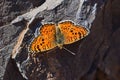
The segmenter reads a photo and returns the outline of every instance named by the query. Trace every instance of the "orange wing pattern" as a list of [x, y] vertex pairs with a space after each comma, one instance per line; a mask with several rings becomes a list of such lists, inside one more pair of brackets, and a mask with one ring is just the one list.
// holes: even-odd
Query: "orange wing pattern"
[[30, 51], [35, 52], [41, 52], [49, 50], [55, 47], [56, 47], [56, 42], [55, 44], [56, 39], [55, 34], [56, 36], [56, 29], [54, 24], [44, 24], [40, 29], [40, 35], [37, 35], [39, 36], [35, 38], [32, 42], [30, 46]]
[[41, 27], [39, 31], [40, 33], [40, 35], [39, 35], [35, 38], [34, 39], [30, 45], [30, 51], [33, 52], [41, 52], [49, 50], [55, 48], [57, 45], [59, 48], [63, 48], [61, 47], [65, 44], [70, 44], [82, 39], [83, 38], [87, 35], [88, 35], [89, 31], [85, 28], [81, 26], [76, 25], [71, 21], [66, 21], [58, 23], [58, 27], [56, 28], [55, 24], [45, 24]]
[[73, 22], [69, 21], [64, 21], [66, 22], [61, 22], [58, 24], [58, 28], [59, 27], [61, 32], [64, 36], [64, 44], [70, 44], [75, 42], [81, 39], [87, 35], [88, 34], [88, 30], [85, 28], [81, 26], [75, 25]]

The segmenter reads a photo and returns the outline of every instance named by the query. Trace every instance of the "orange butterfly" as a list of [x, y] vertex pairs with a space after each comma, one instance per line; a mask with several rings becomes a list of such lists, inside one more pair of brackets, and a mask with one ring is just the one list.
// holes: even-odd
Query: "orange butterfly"
[[31, 52], [43, 52], [54, 48], [58, 46], [60, 49], [63, 48], [63, 45], [70, 44], [82, 39], [83, 38], [89, 34], [89, 30], [81, 26], [77, 25], [76, 25], [71, 21], [62, 21], [64, 22], [59, 22], [57, 25], [52, 23], [48, 24], [46, 24], [42, 25], [42, 26], [39, 31], [41, 33], [35, 38], [34, 39], [31, 43], [29, 49]]

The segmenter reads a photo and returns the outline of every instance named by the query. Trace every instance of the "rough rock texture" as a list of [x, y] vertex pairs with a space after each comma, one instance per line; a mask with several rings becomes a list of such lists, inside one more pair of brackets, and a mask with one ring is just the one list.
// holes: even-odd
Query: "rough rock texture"
[[34, 1], [30, 0], [0, 0], [0, 13], [1, 11], [0, 16], [0, 26], [2, 26], [9, 23], [15, 18], [16, 18], [16, 16], [20, 15], [30, 10], [31, 8], [36, 7], [39, 5], [40, 5], [46, 0], [38, 0]]
[[[7, 63], [8, 63], [8, 60], [10, 57], [11, 52], [16, 41], [19, 34], [23, 29], [24, 28], [23, 26], [25, 25], [24, 22], [18, 23], [16, 26], [8, 24], [15, 18], [15, 17], [28, 11], [29, 10], [31, 10], [29, 9], [36, 6], [33, 6], [32, 2], [31, 4], [29, 0], [26, 1], [22, 0], [0, 0], [0, 13], [1, 11], [0, 16], [0, 80], [4, 79], [3, 78], [3, 77]], [[37, 3], [40, 5], [43, 3]]]
[[[120, 1], [118, 0], [110, 0], [105, 2], [103, 7], [102, 5], [100, 9], [99, 9], [94, 22], [92, 25], [91, 29], [91, 33], [84, 39], [78, 42], [68, 46], [66, 46], [69, 50], [77, 52], [75, 57], [64, 50], [55, 49], [55, 51], [54, 51], [44, 55], [35, 55], [34, 57], [39, 59], [37, 63], [30, 64], [28, 64], [33, 66], [33, 64], [37, 66], [37, 67], [41, 66], [41, 70], [38, 70], [34, 67], [35, 68], [31, 67], [30, 68], [35, 71], [32, 74], [32, 71], [28, 71], [27, 76], [29, 76], [31, 80], [80, 80], [120, 80], [120, 54], [120, 36], [119, 38], [120, 30], [120, 23], [119, 25], [120, 17], [120, 5], [119, 7]], [[16, 61], [10, 58], [8, 62], [9, 57], [14, 45], [19, 33], [24, 29], [25, 23], [21, 22], [15, 26], [11, 25], [3, 26], [0, 27], [0, 79], [2, 79], [4, 74], [4, 80], [24, 80], [24, 79], [20, 73], [16, 65]], [[38, 6], [38, 4], [34, 2], [34, 6]], [[33, 57], [30, 61], [34, 61]], [[38, 64], [42, 62], [42, 65]], [[1, 24], [4, 25], [3, 21]], [[4, 70], [5, 71], [5, 75], [4, 72]], [[92, 1], [94, 0], [89, 0]], [[8, 11], [9, 13], [9, 8]], [[22, 10], [23, 11], [26, 9]], [[5, 18], [1, 19], [2, 20]], [[33, 56], [32, 54], [31, 57]], [[7, 63], [7, 68], [6, 66]], [[41, 72], [36, 72], [39, 71]]]

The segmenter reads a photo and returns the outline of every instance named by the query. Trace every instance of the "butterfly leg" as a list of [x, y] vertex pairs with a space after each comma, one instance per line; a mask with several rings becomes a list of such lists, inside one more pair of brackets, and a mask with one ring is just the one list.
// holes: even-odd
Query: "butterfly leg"
[[72, 54], [73, 55], [77, 55], [75, 53], [71, 51], [64, 47], [61, 47], [64, 49]]

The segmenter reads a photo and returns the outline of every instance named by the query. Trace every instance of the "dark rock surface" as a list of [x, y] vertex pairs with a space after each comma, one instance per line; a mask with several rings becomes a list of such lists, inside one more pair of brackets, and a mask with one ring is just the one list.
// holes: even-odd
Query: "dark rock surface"
[[17, 16], [26, 12], [26, 11], [30, 10], [30, 7], [32, 7], [31, 2], [30, 4], [29, 0], [25, 1], [26, 0], [1, 0], [0, 3], [0, 13], [1, 11], [0, 16], [0, 26], [2, 26], [11, 22], [15, 17], [16, 16]]
[[[77, 52], [75, 57], [73, 56], [67, 52], [63, 50], [55, 49], [55, 53], [54, 51], [49, 54], [47, 54], [43, 57], [44, 56], [36, 56], [34, 57], [40, 58], [38, 63], [34, 65], [39, 65], [39, 63], [44, 62], [43, 64], [47, 67], [42, 67], [41, 73], [39, 74], [35, 68], [36, 73], [32, 73], [31, 71], [28, 71], [27, 75], [29, 76], [31, 80], [115, 80], [120, 80], [120, 36], [119, 38], [120, 30], [120, 23], [119, 25], [120, 17], [120, 5], [119, 7], [120, 1], [118, 0], [109, 0], [104, 3], [104, 7], [103, 4], [98, 11], [94, 22], [92, 25], [90, 34], [85, 38], [82, 40], [76, 43], [72, 44], [72, 46], [66, 46], [69, 50]], [[24, 80], [24, 79], [20, 73], [16, 65], [16, 61], [10, 58], [9, 60], [9, 58], [14, 45], [17, 38], [19, 34], [24, 28], [25, 24], [21, 21], [19, 24], [15, 26], [11, 25], [3, 26], [0, 27], [0, 79], [3, 79], [3, 73], [4, 75], [4, 80]], [[1, 22], [5, 20], [4, 19], [5, 18], [0, 19], [0, 25], [5, 25], [8, 21], [9, 23], [9, 19], [4, 22]], [[20, 14], [26, 10], [27, 9], [24, 9], [19, 11], [19, 15]], [[5, 9], [1, 9], [6, 6], [1, 6], [0, 10], [7, 10]], [[41, 4], [36, 3], [32, 3], [37, 6]], [[29, 9], [28, 6], [24, 8], [27, 8], [29, 11], [30, 6], [29, 5]], [[51, 72], [55, 75], [51, 76]], [[5, 16], [5, 17], [9, 15], [8, 14], [3, 16]], [[21, 4], [25, 4], [23, 1]], [[12, 12], [8, 9], [7, 13], [8, 11]], [[47, 79], [46, 79], [46, 75], [47, 75]], [[9, 4], [9, 1], [5, 1], [8, 2]], [[9, 16], [12, 17], [10, 14]], [[92, 1], [94, 0], [89, 0]], [[10, 7], [5, 7], [8, 8]], [[6, 66], [7, 63], [7, 68]], [[5, 70], [5, 75], [4, 73]], [[50, 71], [50, 72], [46, 72], [49, 71]]]
[[17, 18], [15, 17], [22, 14], [25, 13], [31, 9], [31, 8], [36, 7], [39, 5], [40, 5], [44, 2], [46, 1], [44, 0], [35, 0], [37, 1], [29, 0], [0, 0], [0, 13], [1, 11], [0, 16], [0, 26], [2, 26], [6, 24], [8, 24], [15, 18]]

